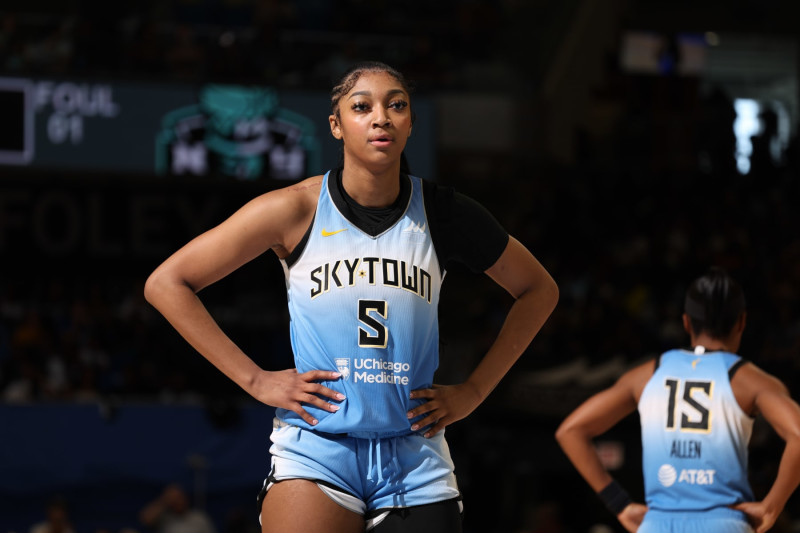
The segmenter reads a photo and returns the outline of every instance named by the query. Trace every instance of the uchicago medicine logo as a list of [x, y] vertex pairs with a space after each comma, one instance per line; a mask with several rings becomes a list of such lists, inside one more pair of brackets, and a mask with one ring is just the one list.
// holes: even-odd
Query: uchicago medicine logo
[[408, 385], [410, 381], [409, 376], [411, 368], [409, 363], [404, 363], [388, 361], [382, 359], [366, 358], [355, 359], [354, 368], [351, 368], [351, 358], [340, 357], [335, 359], [335, 363], [338, 371], [341, 375], [343, 380], [348, 381], [352, 376], [355, 383], [386, 384]]
[[351, 373], [350, 366], [350, 358], [336, 358], [335, 363], [338, 371], [341, 375], [343, 380], [347, 381], [350, 377]]
[[355, 360], [355, 367], [354, 382], [374, 383], [379, 384], [386, 384], [409, 385], [409, 374], [411, 369], [409, 363], [388, 361], [381, 358], [376, 359], [372, 358], [364, 358]]

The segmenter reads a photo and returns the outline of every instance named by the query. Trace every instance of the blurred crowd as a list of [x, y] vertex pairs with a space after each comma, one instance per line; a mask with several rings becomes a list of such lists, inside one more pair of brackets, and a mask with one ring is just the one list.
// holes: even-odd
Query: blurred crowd
[[[91, 528], [91, 533], [140, 533], [144, 531], [151, 531], [155, 533], [173, 533], [177, 532], [210, 533], [255, 533], [261, 529], [256, 527], [254, 520], [246, 520], [242, 513], [230, 513], [223, 526], [218, 529], [211, 516], [194, 502], [188, 490], [179, 483], [170, 482], [154, 497], [143, 504], [136, 517], [126, 517], [127, 522], [136, 526], [127, 525], [120, 528], [99, 526]], [[56, 494], [45, 504], [41, 518], [31, 525], [30, 530], [20, 533], [74, 533], [86, 530], [79, 520], [74, 520], [69, 498]]]
[[[416, 80], [420, 87], [462, 87], [478, 84], [494, 87], [524, 80], [535, 66], [539, 54], [547, 54], [558, 26], [537, 34], [531, 24], [554, 20], [550, 13], [573, 10], [574, 1], [554, 5], [507, 0], [503, 2], [447, 0], [433, 3], [417, 0], [401, 4], [355, 0], [293, 2], [288, 0], [180, 0], [106, 3], [95, 0], [55, 4], [42, 11], [32, 5], [25, 9], [0, 11], [0, 70], [8, 74], [40, 76], [100, 76], [106, 79], [127, 78], [185, 82], [219, 82], [272, 84], [287, 88], [327, 88], [352, 61], [380, 57]], [[525, 31], [511, 31], [525, 20]]]

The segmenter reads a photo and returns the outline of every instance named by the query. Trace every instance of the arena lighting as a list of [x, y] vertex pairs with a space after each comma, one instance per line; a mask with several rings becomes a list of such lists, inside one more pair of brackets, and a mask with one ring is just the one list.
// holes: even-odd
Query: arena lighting
[[734, 131], [736, 138], [736, 155], [737, 169], [741, 175], [746, 175], [750, 170], [750, 157], [752, 153], [752, 148], [751, 137], [760, 131], [758, 116], [760, 107], [757, 101], [750, 99], [735, 99], [734, 106], [736, 113], [736, 118], [734, 122]]
[[770, 152], [774, 165], [782, 164], [782, 154], [789, 142], [791, 133], [789, 124], [790, 120], [788, 110], [778, 101], [761, 102], [755, 99], [743, 98], [738, 98], [733, 101], [736, 117], [733, 127], [736, 138], [736, 155], [737, 169], [741, 175], [747, 175], [750, 171], [753, 148], [751, 138], [762, 133], [764, 126], [762, 116], [765, 111], [774, 112], [777, 116], [777, 130], [774, 137], [770, 139]]

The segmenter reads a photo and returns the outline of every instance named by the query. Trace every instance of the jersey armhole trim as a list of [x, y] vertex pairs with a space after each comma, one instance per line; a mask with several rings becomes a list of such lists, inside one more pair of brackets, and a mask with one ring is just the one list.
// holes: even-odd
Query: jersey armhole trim
[[300, 257], [310, 237], [312, 229], [313, 228], [316, 216], [316, 211], [304, 235], [292, 251], [284, 260], [287, 268], [291, 268], [297, 261]]
[[728, 371], [728, 376], [730, 381], [733, 377], [734, 377], [735, 373], [745, 364], [749, 361], [743, 358], [740, 358], [737, 362], [732, 365]]

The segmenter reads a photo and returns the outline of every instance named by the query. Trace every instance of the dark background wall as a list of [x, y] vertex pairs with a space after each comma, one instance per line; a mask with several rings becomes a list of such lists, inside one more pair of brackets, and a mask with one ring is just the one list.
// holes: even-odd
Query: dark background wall
[[[800, 384], [798, 189], [797, 2], [600, 0], [403, 3], [175, 0], [160, 2], [4, 2], [0, 14], [0, 87], [33, 87], [28, 108], [36, 146], [26, 157], [15, 136], [27, 119], [4, 108], [0, 177], [0, 531], [27, 531], [53, 496], [65, 496], [77, 531], [144, 529], [135, 513], [169, 481], [182, 481], [225, 533], [257, 529], [253, 503], [266, 469], [270, 409], [249, 399], [188, 347], [142, 299], [142, 281], [167, 254], [254, 196], [288, 182], [263, 173], [246, 179], [225, 172], [211, 159], [206, 174], [158, 172], [152, 156], [167, 112], [197, 104], [203, 88], [219, 84], [273, 89], [295, 124], [314, 123], [319, 157], [303, 170], [316, 173], [335, 163], [336, 149], [326, 134], [327, 92], [335, 76], [357, 59], [383, 59], [416, 81], [419, 127], [409, 148], [412, 170], [476, 197], [543, 262], [561, 286], [561, 302], [546, 326], [503, 383], [475, 413], [447, 430], [467, 508], [465, 531], [483, 532], [622, 531], [563, 457], [552, 436], [563, 415], [632, 365], [687, 340], [678, 326], [686, 285], [713, 263], [725, 267], [744, 284], [750, 313], [742, 353], [785, 381], [796, 395]], [[275, 257], [263, 256], [201, 294], [225, 329], [266, 369], [291, 367], [282, 272]], [[437, 381], [451, 383], [463, 379], [495, 336], [510, 300], [486, 278], [455, 270], [448, 274], [441, 301], [442, 359]], [[633, 416], [600, 440], [617, 477], [640, 498], [638, 423]], [[37, 82], [70, 83], [101, 99], [91, 88], [111, 86], [116, 112], [35, 104]], [[761, 496], [773, 477], [782, 442], [759, 421], [752, 444], [751, 481]], [[800, 517], [796, 495], [774, 531], [796, 531]]]

